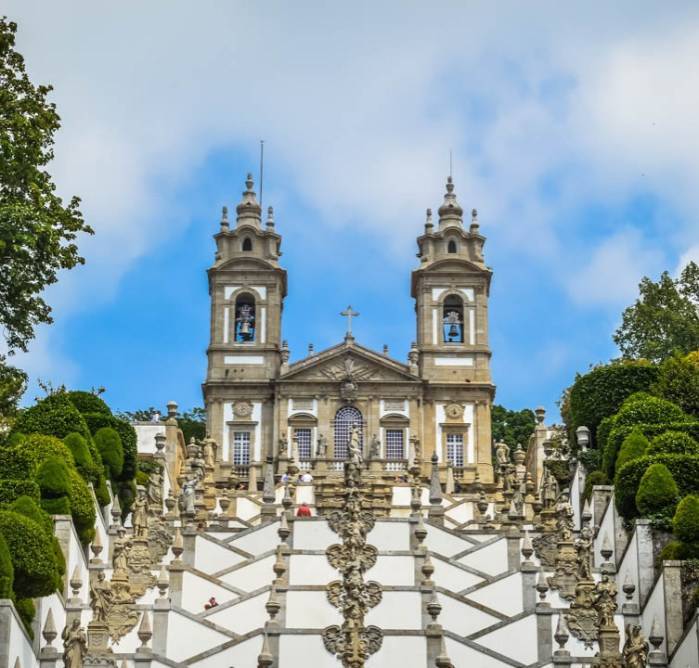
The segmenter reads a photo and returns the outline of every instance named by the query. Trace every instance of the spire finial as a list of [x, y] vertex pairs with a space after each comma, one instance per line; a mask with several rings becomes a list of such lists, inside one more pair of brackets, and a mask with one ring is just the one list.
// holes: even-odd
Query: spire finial
[[454, 185], [452, 177], [448, 175], [446, 185], [446, 191], [443, 204], [438, 210], [440, 223], [440, 226], [453, 222], [459, 225], [462, 223], [463, 210], [457, 200], [454, 191]]
[[253, 190], [254, 182], [252, 174], [248, 173], [245, 183], [246, 189], [242, 194], [241, 202], [236, 207], [238, 225], [244, 220], [259, 225], [261, 214], [261, 207], [256, 198], [256, 194]]
[[268, 228], [273, 228], [275, 224], [273, 207], [269, 206], [267, 210], [267, 217], [266, 224]]
[[220, 222], [221, 230], [224, 231], [229, 229], [228, 208], [227, 206], [222, 206], [222, 213], [221, 220]]

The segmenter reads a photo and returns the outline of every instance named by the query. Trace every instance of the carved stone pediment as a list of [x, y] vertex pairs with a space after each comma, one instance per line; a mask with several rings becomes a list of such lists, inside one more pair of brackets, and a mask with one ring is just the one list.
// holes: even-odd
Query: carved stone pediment
[[322, 352], [312, 357], [296, 363], [282, 376], [282, 380], [325, 382], [339, 383], [345, 386], [357, 386], [362, 383], [388, 381], [416, 382], [416, 378], [410, 374], [407, 366], [384, 356], [356, 345], [349, 346], [345, 345], [337, 348]]

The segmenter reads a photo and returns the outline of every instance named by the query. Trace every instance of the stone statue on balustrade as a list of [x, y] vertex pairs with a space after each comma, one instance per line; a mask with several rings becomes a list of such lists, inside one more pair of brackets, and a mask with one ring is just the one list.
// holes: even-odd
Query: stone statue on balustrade
[[618, 593], [617, 584], [605, 574], [595, 586], [593, 597], [594, 606], [598, 613], [600, 628], [606, 628], [615, 627], [614, 618], [617, 608], [616, 598]]
[[316, 449], [316, 456], [319, 458], [323, 458], [327, 457], [327, 438], [322, 433], [318, 438]]
[[544, 509], [549, 509], [554, 507], [559, 496], [559, 487], [558, 482], [554, 475], [546, 467], [542, 487], [542, 504]]
[[363, 457], [361, 443], [361, 429], [355, 425], [351, 428], [348, 446], [349, 452], [349, 460], [359, 467], [363, 464]]
[[559, 540], [563, 541], [567, 541], [571, 540], [574, 523], [573, 519], [574, 515], [573, 509], [569, 501], [569, 496], [567, 488], [561, 492], [556, 504], [556, 526]]
[[80, 626], [80, 619], [74, 619], [70, 627], [65, 627], [62, 634], [64, 648], [63, 657], [64, 668], [82, 668], [85, 657], [87, 653], [87, 638], [85, 632]]
[[147, 537], [148, 531], [148, 502], [143, 488], [139, 487], [138, 493], [133, 505], [132, 516], [132, 521], [134, 536], [136, 538], [142, 538]]
[[106, 623], [110, 612], [114, 603], [115, 596], [112, 590], [111, 583], [106, 580], [104, 572], [100, 570], [97, 574], [97, 580], [90, 583], [90, 604], [93, 611], [93, 621]]
[[506, 443], [502, 442], [495, 443], [495, 456], [496, 462], [499, 468], [503, 468], [507, 466], [511, 463], [510, 458], [510, 448]]
[[381, 455], [381, 444], [379, 439], [375, 433], [372, 437], [370, 445], [370, 455], [371, 459], [379, 459]]
[[192, 515], [195, 513], [195, 493], [196, 481], [191, 479], [185, 481], [180, 494], [180, 511], [185, 514]]
[[643, 635], [641, 630], [641, 626], [634, 624], [630, 624], [626, 626], [626, 637], [622, 653], [627, 668], [644, 668], [647, 664], [649, 652], [649, 644]]

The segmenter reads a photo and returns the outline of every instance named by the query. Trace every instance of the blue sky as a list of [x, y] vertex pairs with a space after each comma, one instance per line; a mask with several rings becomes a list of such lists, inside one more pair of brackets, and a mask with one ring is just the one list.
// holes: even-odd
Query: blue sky
[[415, 329], [409, 280], [426, 207], [439, 207], [452, 149], [457, 196], [465, 210], [478, 207], [488, 264], [494, 269], [491, 303], [491, 341], [498, 402], [513, 408], [544, 406], [556, 417], [556, 401], [577, 372], [617, 354], [610, 338], [623, 308], [634, 300], [639, 279], [699, 258], [699, 13], [693, 3], [579, 3], [405, 3], [250, 3], [123, 2], [109, 9], [78, 1], [65, 5], [11, 0], [4, 11], [20, 24], [18, 42], [34, 81], [50, 81], [63, 123], [52, 168], [61, 193], [82, 195], [84, 214], [97, 233], [82, 244], [87, 265], [66, 275], [47, 294], [55, 309], [56, 324], [42, 329], [28, 354], [16, 357], [34, 379], [27, 400], [36, 395], [36, 379], [82, 388], [105, 386], [111, 406], [126, 410], [177, 400], [184, 409], [201, 403], [209, 313], [205, 271], [211, 262], [221, 206], [237, 204], [247, 170], [258, 171], [258, 139], [266, 139], [265, 204], [273, 204], [290, 282], [283, 327], [294, 357], [303, 356], [310, 341], [320, 350], [341, 340], [345, 325], [337, 313], [350, 303], [361, 312], [354, 329], [359, 342], [405, 360]]

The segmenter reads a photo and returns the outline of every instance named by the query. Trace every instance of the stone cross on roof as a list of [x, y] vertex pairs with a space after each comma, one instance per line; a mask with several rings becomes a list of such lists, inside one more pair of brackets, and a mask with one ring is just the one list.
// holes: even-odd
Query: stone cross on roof
[[352, 309], [351, 304], [347, 309], [341, 312], [340, 315], [347, 318], [347, 331], [345, 337], [347, 339], [352, 339], [352, 317], [357, 317], [361, 314]]

